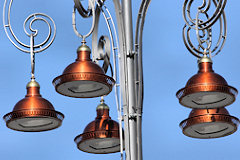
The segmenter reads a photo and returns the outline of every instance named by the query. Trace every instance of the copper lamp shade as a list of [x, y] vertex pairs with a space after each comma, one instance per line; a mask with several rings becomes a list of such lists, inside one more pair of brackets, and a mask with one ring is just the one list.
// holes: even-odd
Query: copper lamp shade
[[91, 50], [90, 49], [87, 45], [84, 44], [78, 48], [77, 52], [78, 56], [75, 62], [71, 64], [64, 70], [62, 75], [57, 77], [53, 80], [53, 85], [54, 85], [57, 92], [63, 95], [71, 97], [82, 98], [88, 98], [97, 97], [109, 94], [112, 90], [112, 88], [115, 83], [114, 79], [106, 75], [105, 74], [102, 68], [91, 60], [90, 57]]
[[213, 71], [212, 67], [212, 63], [211, 59], [206, 56], [199, 60], [199, 72], [189, 79], [185, 87], [185, 88], [180, 89], [176, 94], [180, 104], [187, 107], [192, 108], [200, 109], [224, 107], [229, 105], [233, 103], [238, 92], [234, 87], [229, 86], [225, 79], [221, 76]]
[[85, 152], [97, 154], [103, 154], [119, 152], [120, 150], [120, 143], [119, 126], [117, 122], [113, 120], [109, 116], [109, 110], [108, 106], [104, 103], [102, 102], [97, 108], [97, 116], [95, 120], [88, 124], [84, 130], [84, 133], [77, 136], [74, 140], [77, 145], [78, 149]]
[[6, 122], [7, 127], [14, 130], [28, 132], [37, 132], [51, 130], [59, 127], [62, 123], [64, 116], [62, 113], [55, 111], [55, 110], [51, 103], [45, 99], [41, 97], [40, 92], [39, 93], [40, 88], [39, 84], [34, 80], [33, 80], [27, 84], [27, 94], [24, 99], [20, 100], [15, 106], [12, 112], [11, 112], [7, 114], [3, 117]]
[[231, 134], [235, 132], [236, 131], [239, 124], [239, 119], [235, 117], [229, 115], [228, 111], [224, 108], [220, 108], [216, 109], [193, 109], [190, 114], [188, 119], [185, 120], [180, 123], [180, 127], [182, 128], [184, 136], [185, 135], [194, 138], [206, 139], [223, 137]]

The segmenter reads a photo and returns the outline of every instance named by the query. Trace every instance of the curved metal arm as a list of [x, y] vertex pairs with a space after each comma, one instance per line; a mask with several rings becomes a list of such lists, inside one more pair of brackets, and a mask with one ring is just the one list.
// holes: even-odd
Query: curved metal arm
[[136, 80], [140, 83], [137, 84], [140, 86], [136, 88], [139, 88], [138, 95], [138, 101], [137, 103], [140, 108], [140, 111], [138, 112], [142, 112], [142, 108], [143, 92], [143, 81], [142, 64], [142, 46], [143, 32], [144, 24], [148, 8], [151, 2], [151, 0], [142, 0], [142, 2], [139, 11], [137, 21], [135, 37], [135, 52], [138, 53], [138, 58], [137, 61], [139, 62], [135, 64], [137, 64], [139, 69], [136, 77], [139, 78]]
[[[75, 5], [74, 6], [72, 16], [72, 21], [73, 29], [76, 35], [84, 40], [82, 41], [85, 42], [85, 39], [92, 34], [95, 24], [95, 10], [94, 8], [95, 2], [91, 0], [89, 0], [89, 9], [87, 10], [84, 9], [80, 1], [78, 0], [74, 0]], [[76, 9], [77, 9], [80, 15], [85, 18], [93, 17], [92, 21], [92, 25], [90, 30], [87, 34], [83, 35], [78, 32], [76, 26]]]
[[143, 78], [143, 72], [142, 53], [142, 46], [143, 32], [144, 24], [148, 8], [150, 4], [151, 0], [142, 0], [141, 5], [139, 10], [138, 15], [136, 26], [135, 41], [135, 51], [137, 54], [137, 56], [135, 64], [138, 65], [135, 67], [139, 69], [137, 70], [136, 71], [136, 89], [137, 107], [137, 114], [139, 115], [137, 118], [137, 138], [139, 143], [138, 144], [138, 158], [141, 159], [142, 159], [142, 117], [141, 117], [143, 109], [143, 97], [144, 93]]
[[[87, 9], [87, 10], [83, 7], [80, 1], [81, 0], [74, 0], [75, 6], [78, 11], [78, 12], [82, 17], [87, 18], [92, 16], [93, 11], [91, 9]], [[95, 3], [90, 0], [89, 1], [90, 4], [91, 2], [90, 6], [91, 4], [90, 8], [92, 8], [92, 5], [95, 6], [94, 4]]]
[[[54, 22], [52, 18], [45, 14], [41, 13], [34, 13], [27, 17], [25, 21], [24, 20], [24, 25], [23, 25], [26, 35], [30, 37], [32, 34], [33, 38], [37, 36], [38, 34], [38, 30], [32, 28], [32, 24], [36, 21], [41, 21], [45, 22], [48, 26], [49, 31], [47, 36], [45, 40], [42, 43], [34, 45], [33, 47], [34, 53], [38, 53], [45, 50], [46, 49], [52, 44], [55, 38], [56, 34], [56, 27]], [[28, 50], [32, 47], [31, 46], [21, 42], [14, 33], [11, 26], [10, 16], [11, 8], [13, 1], [14, 0], [10, 0], [8, 8], [8, 12], [6, 17], [5, 11], [6, 13], [7, 0], [5, 0], [4, 4], [3, 13], [3, 23], [5, 32], [8, 38], [15, 47], [24, 52], [29, 53], [32, 51]], [[29, 21], [29, 30], [35, 34], [28, 33], [26, 27], [26, 25]], [[10, 37], [9, 32], [12, 35], [13, 39]], [[13, 41], [15, 40], [19, 45], [18, 45]], [[21, 47], [29, 48], [27, 50]], [[52, 24], [53, 26], [53, 30], [52, 28], [51, 25]], [[7, 20], [7, 24], [6, 22]]]
[[[225, 43], [226, 39], [227, 30], [226, 19], [224, 11], [224, 8], [226, 4], [226, 0], [208, 0], [208, 2], [205, 1], [207, 0], [203, 0], [203, 4], [199, 7], [198, 8], [196, 18], [194, 19], [191, 18], [191, 12], [190, 12], [192, 4], [193, 4], [193, 0], [185, 0], [185, 2], [183, 6], [183, 14], [184, 20], [186, 23], [184, 27], [183, 28], [183, 34], [182, 32], [184, 43], [185, 45], [190, 52], [191, 53], [198, 58], [200, 58], [205, 54], [210, 56], [208, 57], [213, 57], [217, 55], [222, 49]], [[213, 43], [212, 30], [212, 26], [216, 23], [217, 20], [219, 20], [219, 34], [218, 39], [214, 45]], [[198, 44], [194, 46], [190, 33], [192, 29], [194, 29], [196, 34]], [[215, 11], [212, 16], [209, 16], [207, 12], [211, 9], [211, 7], [212, 1], [215, 7]], [[205, 16], [207, 20], [203, 21], [205, 20], [200, 19], [201, 15]]]

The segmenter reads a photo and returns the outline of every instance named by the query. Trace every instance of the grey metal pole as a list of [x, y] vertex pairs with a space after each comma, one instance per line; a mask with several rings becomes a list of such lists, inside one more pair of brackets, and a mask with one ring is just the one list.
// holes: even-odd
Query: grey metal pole
[[124, 27], [125, 31], [126, 45], [126, 51], [125, 55], [127, 59], [127, 79], [128, 105], [127, 103], [128, 110], [129, 116], [128, 114], [129, 128], [129, 133], [125, 133], [129, 135], [129, 151], [130, 155], [125, 155], [127, 156], [129, 160], [139, 160], [137, 156], [137, 133], [136, 104], [135, 100], [136, 95], [135, 88], [135, 80], [134, 73], [136, 68], [134, 66], [133, 42], [133, 36], [132, 15], [132, 7], [131, 0], [122, 0], [123, 14]]

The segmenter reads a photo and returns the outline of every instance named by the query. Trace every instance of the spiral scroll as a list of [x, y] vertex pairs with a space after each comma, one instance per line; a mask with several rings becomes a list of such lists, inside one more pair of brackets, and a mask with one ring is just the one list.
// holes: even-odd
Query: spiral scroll
[[[35, 37], [38, 35], [38, 31], [37, 29], [33, 29], [32, 26], [35, 21], [41, 21], [47, 24], [48, 26], [49, 31], [47, 37], [46, 35], [46, 39], [41, 43], [37, 44], [33, 46], [33, 51], [34, 53], [38, 53], [43, 51], [49, 47], [53, 42], [55, 38], [56, 34], [56, 27], [54, 22], [52, 18], [45, 14], [41, 13], [34, 13], [27, 17], [24, 23], [23, 27], [25, 32], [27, 36], [31, 37], [31, 34], [34, 38]], [[28, 53], [32, 52], [30, 51], [31, 45], [28, 45], [20, 41], [14, 33], [11, 26], [10, 15], [11, 8], [13, 1], [14, 0], [10, 0], [8, 8], [8, 10], [7, 17], [5, 13], [5, 12], [7, 4], [7, 0], [5, 0], [4, 4], [3, 15], [3, 23], [5, 32], [8, 38], [15, 47], [24, 52]], [[33, 33], [28, 33], [26, 27], [26, 26], [29, 22], [29, 30]], [[10, 34], [12, 35], [13, 39], [10, 36]], [[52, 27], [51, 25], [53, 25], [53, 29]], [[14, 42], [16, 41], [17, 43]], [[27, 48], [29, 49], [24, 49]]]
[[[5, 12], [7, 4], [7, 0], [5, 0], [4, 4], [3, 13], [3, 23], [5, 32], [8, 38], [15, 47], [20, 50], [27, 53], [30, 53], [31, 61], [31, 79], [34, 80], [35, 78], [35, 74], [34, 76], [35, 70], [35, 53], [38, 53], [43, 51], [49, 47], [53, 42], [55, 38], [56, 34], [56, 26], [52, 18], [45, 14], [41, 13], [35, 13], [28, 16], [24, 22], [23, 27], [24, 31], [26, 34], [30, 39], [30, 44], [28, 45], [20, 41], [14, 33], [11, 25], [10, 16], [11, 8], [13, 1], [14, 0], [10, 0], [9, 4], [8, 5], [8, 10], [7, 17], [5, 13]], [[43, 42], [42, 42], [38, 44], [34, 44], [34, 38], [38, 35], [38, 31], [37, 29], [33, 29], [33, 23], [37, 21], [41, 21], [48, 25], [48, 34]], [[27, 28], [27, 24], [29, 24], [29, 30], [31, 33], [28, 32], [26, 28]], [[11, 33], [12, 37], [9, 37]], [[53, 29], [52, 27], [53, 24]]]
[[[183, 7], [183, 14], [184, 20], [186, 24], [183, 28], [183, 37], [184, 43], [188, 50], [195, 56], [199, 58], [200, 58], [205, 54], [209, 56], [210, 57], [212, 57], [218, 54], [222, 49], [225, 43], [226, 39], [226, 34], [227, 30], [225, 12], [224, 14], [224, 9], [226, 5], [227, 0], [203, 0], [203, 1], [202, 5], [197, 8], [197, 13], [195, 17], [197, 18], [193, 19], [191, 13], [191, 9], [193, 5], [194, 0], [185, 0]], [[212, 29], [213, 25], [218, 21], [219, 21], [219, 35], [217, 40], [214, 45], [213, 43], [213, 38]], [[196, 31], [195, 32], [198, 44], [194, 45], [190, 35], [192, 29]], [[213, 2], [215, 9], [212, 15], [207, 14], [211, 8]]]

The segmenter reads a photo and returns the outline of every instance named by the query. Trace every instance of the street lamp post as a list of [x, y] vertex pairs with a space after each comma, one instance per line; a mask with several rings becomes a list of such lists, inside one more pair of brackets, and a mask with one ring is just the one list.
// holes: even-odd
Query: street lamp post
[[[141, 127], [142, 123], [143, 85], [142, 52], [142, 45], [143, 29], [147, 10], [151, 0], [142, 0], [138, 13], [135, 31], [133, 28], [132, 13], [132, 0], [112, 0], [115, 8], [117, 27], [116, 27], [110, 12], [107, 7], [104, 0], [88, 0], [88, 9], [84, 8], [80, 0], [74, 0], [74, 5], [72, 17], [72, 23], [75, 34], [82, 39], [82, 44], [77, 50], [77, 57], [76, 61], [67, 66], [61, 75], [56, 77], [52, 82], [57, 92], [65, 96], [77, 98], [86, 98], [101, 97], [101, 102], [96, 108], [97, 115], [95, 119], [86, 126], [83, 133], [79, 135], [74, 139], [79, 149], [85, 152], [100, 154], [113, 153], [121, 151], [121, 160], [124, 160], [124, 148], [125, 150], [125, 160], [142, 160], [142, 132]], [[177, 96], [181, 105], [193, 109], [188, 118], [179, 124], [182, 129], [184, 134], [189, 137], [205, 139], [223, 137], [231, 134], [235, 132], [240, 122], [236, 117], [231, 116], [225, 108], [234, 102], [237, 94], [237, 89], [228, 85], [224, 78], [214, 72], [212, 68], [212, 57], [218, 54], [222, 49], [226, 40], [226, 20], [224, 10], [226, 4], [226, 0], [212, 0], [215, 7], [215, 13], [210, 17], [207, 12], [211, 7], [211, 0], [208, 1], [204, 0], [202, 6], [198, 7], [197, 14], [195, 19], [191, 18], [191, 9], [193, 1], [185, 0], [183, 8], [183, 16], [186, 24], [183, 29], [183, 39], [187, 48], [198, 60], [199, 70], [197, 74], [190, 78], [185, 87], [181, 89], [177, 92]], [[18, 102], [13, 111], [5, 115], [4, 118], [8, 127], [15, 130], [29, 132], [39, 132], [54, 129], [61, 126], [64, 115], [54, 109], [51, 103], [40, 96], [40, 86], [35, 80], [35, 54], [48, 48], [54, 40], [56, 31], [55, 22], [48, 16], [41, 13], [36, 13], [29, 16], [24, 23], [24, 31], [30, 38], [30, 46], [20, 42], [13, 32], [10, 22], [10, 13], [13, 0], [10, 0], [7, 15], [5, 13], [7, 0], [5, 0], [3, 14], [3, 22], [6, 34], [15, 47], [24, 52], [30, 53], [31, 59], [31, 80], [26, 87], [28, 92], [25, 98]], [[34, 39], [39, 31], [32, 29], [33, 22], [39, 20], [44, 22], [48, 25], [49, 33], [45, 41], [39, 44], [34, 44]], [[119, 123], [112, 120], [109, 114], [109, 107], [104, 101], [104, 96], [107, 96], [111, 91], [115, 87], [115, 94]], [[79, 33], [77, 29], [76, 20], [76, 11], [84, 18], [92, 18], [92, 25], [90, 31], [85, 35]], [[99, 19], [102, 14], [107, 25], [109, 36], [98, 36]], [[219, 20], [220, 27], [220, 34], [215, 47], [213, 44], [212, 26]], [[197, 39], [193, 42], [198, 42], [197, 47], [192, 44], [190, 33], [191, 29], [196, 33]], [[92, 35], [92, 51], [87, 45], [86, 39]], [[29, 27], [31, 34], [26, 31], [26, 23], [32, 18]], [[107, 75], [109, 67], [111, 76]], [[9, 38], [11, 33], [13, 39]], [[100, 61], [104, 64], [100, 66]], [[49, 24], [52, 23], [53, 27]]]
[[133, 40], [132, 13], [132, 7], [131, 0], [124, 0], [122, 1], [123, 9], [123, 16], [125, 33], [126, 43], [126, 49], [124, 55], [125, 57], [126, 55], [127, 65], [127, 73], [125, 73], [127, 77], [127, 88], [128, 96], [127, 109], [127, 113], [125, 112], [123, 113], [127, 115], [127, 121], [129, 122], [124, 122], [129, 124], [128, 128], [129, 128], [128, 132], [126, 132], [125, 136], [129, 136], [129, 155], [126, 155], [128, 160], [136, 160], [138, 159], [137, 154], [137, 129], [136, 108], [136, 99], [135, 80], [134, 73], [136, 68], [134, 68], [134, 58], [135, 58], [133, 50]]

